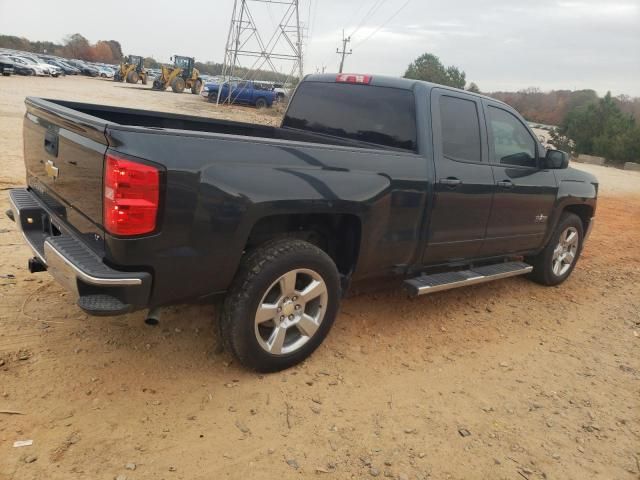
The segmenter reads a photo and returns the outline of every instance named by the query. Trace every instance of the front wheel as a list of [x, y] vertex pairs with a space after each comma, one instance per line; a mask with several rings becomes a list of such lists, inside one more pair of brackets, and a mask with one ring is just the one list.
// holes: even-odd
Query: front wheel
[[279, 371], [300, 363], [316, 349], [328, 334], [337, 314], [340, 296], [339, 276], [334, 262], [326, 253], [310, 243], [294, 239], [271, 241], [255, 249], [244, 258], [225, 301], [221, 318], [221, 332], [223, 341], [237, 359], [245, 366], [261, 372]]
[[538, 255], [526, 259], [534, 268], [530, 275], [531, 279], [538, 283], [550, 286], [557, 285], [565, 281], [574, 269], [581, 252], [583, 244], [584, 233], [582, 221], [578, 216], [572, 213], [564, 212], [561, 217], [547, 245]]
[[263, 98], [258, 98], [256, 101], [255, 105], [257, 109], [262, 109], [267, 107], [267, 103], [265, 99]]

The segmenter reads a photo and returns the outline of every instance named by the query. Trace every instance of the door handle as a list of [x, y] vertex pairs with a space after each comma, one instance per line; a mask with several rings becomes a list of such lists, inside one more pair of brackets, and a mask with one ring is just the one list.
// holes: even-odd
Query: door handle
[[498, 181], [497, 184], [499, 187], [506, 188], [508, 189], [513, 188], [514, 184], [509, 180], [504, 180], [502, 181]]
[[451, 187], [455, 187], [461, 184], [463, 182], [459, 179], [454, 177], [447, 177], [449, 178], [444, 178], [439, 180], [439, 183]]

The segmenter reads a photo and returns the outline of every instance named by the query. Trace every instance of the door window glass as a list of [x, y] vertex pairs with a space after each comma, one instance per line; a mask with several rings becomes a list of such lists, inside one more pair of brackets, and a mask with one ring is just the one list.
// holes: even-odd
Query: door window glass
[[461, 160], [477, 162], [481, 162], [481, 148], [479, 118], [476, 102], [456, 97], [442, 96], [440, 100], [440, 108], [442, 147], [443, 155], [454, 160]]
[[535, 141], [521, 122], [512, 114], [504, 110], [489, 106], [488, 111], [489, 123], [492, 134], [493, 142], [493, 161], [497, 163], [516, 166], [533, 167], [537, 167], [536, 156]]

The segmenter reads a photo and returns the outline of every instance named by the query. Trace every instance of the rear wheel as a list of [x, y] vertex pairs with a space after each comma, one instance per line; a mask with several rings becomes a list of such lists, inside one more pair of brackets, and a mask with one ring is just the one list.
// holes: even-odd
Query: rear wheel
[[262, 109], [267, 107], [267, 103], [265, 99], [263, 98], [258, 98], [256, 101], [255, 105], [257, 109]]
[[564, 212], [561, 217], [547, 245], [538, 255], [525, 259], [535, 267], [530, 275], [531, 279], [538, 283], [550, 286], [559, 284], [565, 281], [574, 269], [582, 249], [583, 235], [583, 225], [581, 219], [575, 214]]
[[166, 88], [160, 80], [154, 80], [153, 84], [152, 85], [152, 89], [157, 90], [163, 90]]
[[171, 85], [172, 89], [175, 93], [182, 93], [184, 90], [185, 86], [185, 82], [183, 78], [181, 77], [177, 77], [172, 81]]
[[221, 332], [224, 343], [241, 363], [247, 367], [263, 372], [271, 372], [288, 368], [304, 360], [317, 348], [327, 335], [337, 315], [340, 293], [338, 272], [333, 261], [324, 251], [305, 241], [290, 239], [269, 242], [257, 248], [244, 258], [225, 301], [221, 318]]

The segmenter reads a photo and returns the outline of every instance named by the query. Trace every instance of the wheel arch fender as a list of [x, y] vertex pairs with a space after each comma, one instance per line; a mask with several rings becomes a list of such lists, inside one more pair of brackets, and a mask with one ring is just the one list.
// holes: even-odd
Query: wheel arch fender
[[582, 221], [584, 233], [588, 229], [591, 218], [595, 215], [597, 195], [597, 184], [580, 181], [560, 181], [559, 185], [557, 198], [554, 207], [552, 216], [550, 219], [545, 238], [544, 245], [548, 242], [561, 217], [564, 212], [570, 212], [579, 216]]

